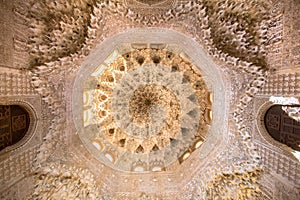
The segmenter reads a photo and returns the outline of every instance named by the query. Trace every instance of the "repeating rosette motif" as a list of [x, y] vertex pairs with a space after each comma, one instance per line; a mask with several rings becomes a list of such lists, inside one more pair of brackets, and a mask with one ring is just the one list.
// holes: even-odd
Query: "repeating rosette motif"
[[160, 163], [161, 170], [177, 160], [187, 151], [193, 151], [193, 147], [198, 140], [203, 141], [209, 125], [211, 109], [210, 94], [201, 75], [200, 70], [184, 57], [168, 50], [164, 49], [144, 48], [146, 49], [135, 49], [126, 53], [120, 54], [106, 61], [105, 67], [95, 80], [92, 99], [93, 124], [97, 124], [99, 133], [92, 140], [102, 144], [104, 152], [109, 152], [109, 158], [119, 169], [124, 170], [124, 166], [130, 161], [131, 165], [127, 166], [125, 170], [132, 170], [136, 163], [142, 163], [144, 170], [151, 170], [152, 163]]

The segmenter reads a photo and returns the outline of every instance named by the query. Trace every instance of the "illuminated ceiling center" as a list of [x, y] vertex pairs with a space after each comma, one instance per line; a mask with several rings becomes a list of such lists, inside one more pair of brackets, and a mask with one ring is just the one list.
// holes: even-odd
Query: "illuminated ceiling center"
[[211, 96], [198, 68], [185, 58], [165, 46], [161, 48], [134, 48], [125, 52], [114, 51], [96, 70], [92, 72], [84, 84], [84, 110], [84, 128], [83, 135], [93, 146], [93, 154], [104, 163], [110, 163], [113, 168], [123, 171], [164, 171], [167, 167], [176, 162], [180, 163], [203, 142], [211, 120]]

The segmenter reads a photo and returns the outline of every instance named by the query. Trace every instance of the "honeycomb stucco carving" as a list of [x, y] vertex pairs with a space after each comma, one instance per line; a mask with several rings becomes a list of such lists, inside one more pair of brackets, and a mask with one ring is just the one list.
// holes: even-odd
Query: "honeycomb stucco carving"
[[[143, 49], [141, 50], [134, 50], [117, 57], [109, 65], [98, 77], [93, 74], [99, 74], [99, 68], [91, 74], [90, 79], [85, 83], [84, 98], [86, 99], [84, 105], [84, 124], [86, 131], [78, 133], [84, 137], [94, 123], [98, 124], [99, 135], [95, 132], [96, 137], [92, 139], [94, 144], [101, 150], [110, 154], [106, 149], [113, 148], [113, 157], [111, 162], [118, 163], [118, 167], [127, 170], [133, 167], [129, 165], [132, 158], [138, 163], [133, 165], [141, 165], [145, 170], [149, 170], [148, 165], [153, 165], [150, 169], [154, 167], [164, 168], [177, 159], [188, 149], [194, 150], [194, 144], [205, 138], [206, 133], [210, 119], [211, 106], [209, 101], [210, 95], [198, 69], [178, 55], [166, 50], [150, 49]], [[92, 101], [92, 106], [87, 102]], [[116, 54], [115, 50], [112, 55]], [[126, 158], [126, 162], [122, 161]]]
[[[158, 26], [172, 29], [186, 34], [194, 38], [208, 50], [218, 63], [226, 63], [226, 67], [234, 69], [239, 69], [252, 77], [247, 84], [243, 86], [245, 93], [237, 104], [237, 108], [234, 113], [234, 118], [237, 124], [238, 132], [232, 131], [233, 135], [240, 134], [247, 148], [254, 161], [253, 166], [257, 166], [258, 162], [257, 156], [251, 143], [250, 133], [244, 125], [246, 117], [243, 113], [248, 104], [252, 102], [253, 97], [264, 83], [266, 75], [264, 67], [264, 62], [265, 38], [261, 35], [264, 35], [267, 26], [267, 21], [262, 22], [258, 28], [259, 46], [255, 45], [245, 49], [244, 41], [256, 41], [249, 38], [243, 38], [245, 33], [242, 30], [241, 33], [236, 35], [241, 37], [241, 43], [237, 46], [237, 50], [241, 50], [249, 53], [251, 61], [255, 57], [254, 54], [258, 52], [261, 63], [254, 63], [259, 65], [258, 66], [237, 57], [233, 56], [235, 51], [228, 54], [222, 52], [222, 48], [229, 44], [225, 43], [219, 42], [217, 37], [212, 41], [211, 33], [222, 33], [222, 28], [213, 30], [210, 30], [208, 25], [212, 19], [216, 19], [216, 27], [226, 27], [227, 25], [215, 18], [218, 7], [210, 8], [209, 15], [206, 7], [210, 7], [209, 3], [205, 1], [197, 2], [190, 1], [185, 4], [177, 4], [176, 7], [169, 10], [164, 14], [154, 17], [150, 15], [144, 16], [142, 13], [132, 12], [125, 6], [117, 2], [111, 1], [106, 1], [97, 4], [94, 8], [93, 13], [90, 17], [90, 24], [87, 29], [86, 43], [73, 54], [66, 57], [62, 57], [58, 60], [54, 59], [41, 65], [35, 67], [32, 71], [32, 81], [35, 86], [37, 91], [43, 96], [43, 100], [51, 107], [52, 113], [61, 117], [54, 117], [52, 124], [58, 124], [58, 127], [52, 125], [43, 145], [41, 150], [52, 149], [53, 143], [57, 142], [57, 136], [63, 135], [65, 116], [61, 115], [65, 110], [63, 103], [63, 96], [56, 94], [57, 84], [56, 80], [59, 76], [62, 80], [65, 73], [76, 72], [80, 66], [79, 64], [96, 44], [111, 36], [119, 31], [124, 31], [129, 28], [144, 26]], [[196, 29], [191, 28], [195, 21], [195, 15], [199, 18], [201, 22]], [[239, 12], [239, 7], [242, 4], [237, 4], [237, 8], [234, 9], [232, 1], [227, 1], [233, 6], [228, 8]], [[182, 19], [189, 23], [183, 24], [175, 22], [177, 19]], [[235, 33], [234, 23], [227, 26]], [[47, 155], [39, 157], [39, 162], [44, 161]], [[225, 161], [221, 159], [215, 165], [222, 165]], [[247, 9], [247, 12], [256, 14], [256, 10]], [[246, 20], [241, 16], [241, 21]], [[70, 25], [68, 30], [73, 30]], [[255, 1], [249, 1], [249, 5]], [[196, 34], [201, 32], [205, 35]], [[231, 104], [237, 103], [234, 100]], [[66, 87], [63, 82], [62, 87]], [[212, 177], [217, 177], [215, 173]], [[59, 2], [57, 6], [62, 5]], [[262, 13], [266, 12], [262, 9]], [[110, 13], [105, 15], [102, 13]], [[188, 17], [192, 15], [192, 19]], [[110, 24], [108, 20], [112, 20]], [[232, 41], [232, 38], [227, 41]], [[119, 21], [118, 23], [113, 23]]]

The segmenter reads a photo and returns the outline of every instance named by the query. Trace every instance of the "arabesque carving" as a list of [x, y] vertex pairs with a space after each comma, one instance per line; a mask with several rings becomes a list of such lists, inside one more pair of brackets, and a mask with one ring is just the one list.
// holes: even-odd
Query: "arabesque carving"
[[[253, 99], [263, 86], [267, 80], [270, 67], [267, 60], [268, 45], [281, 41], [282, 20], [279, 13], [273, 13], [271, 20], [269, 11], [272, 6], [264, 1], [254, 0], [246, 1], [222, 0], [177, 1], [175, 6], [164, 11], [148, 13], [143, 13], [143, 9], [130, 9], [121, 1], [50, 1], [45, 0], [40, 2], [31, 2], [27, 5], [31, 10], [29, 15], [24, 12], [31, 23], [32, 35], [29, 46], [31, 50], [31, 81], [36, 90], [42, 97], [43, 101], [47, 103], [53, 117], [50, 127], [38, 152], [35, 165], [37, 167], [47, 160], [64, 137], [66, 128], [66, 109], [64, 91], [66, 89], [65, 78], [73, 75], [79, 70], [80, 64], [96, 45], [113, 35], [131, 28], [142, 27], [158, 27], [171, 29], [192, 37], [205, 48], [221, 67], [236, 70], [244, 76], [246, 81], [241, 84], [244, 93], [237, 95], [238, 102], [233, 101], [231, 107], [235, 112], [227, 114], [235, 120], [231, 130], [232, 140], [241, 137], [243, 143], [242, 148], [249, 157], [249, 162], [245, 164], [231, 163], [225, 159], [227, 155], [221, 154], [209, 163], [215, 166], [203, 172], [202, 176], [196, 176], [176, 194], [184, 199], [189, 199], [188, 190], [194, 198], [206, 199], [205, 197], [212, 198], [216, 195], [224, 194], [227, 198], [244, 198], [253, 197], [259, 192], [255, 184], [260, 171], [260, 159], [251, 137], [252, 133], [248, 126], [248, 109]], [[59, 172], [43, 171], [37, 172], [41, 186], [35, 189], [34, 197], [45, 198], [58, 188], [59, 194], [72, 198], [79, 197], [74, 185], [78, 184], [82, 187], [89, 187], [90, 182], [79, 183], [77, 178], [84, 172], [72, 173], [70, 178], [62, 171], [67, 168], [55, 166]], [[55, 183], [66, 179], [65, 187], [59, 188], [54, 187], [53, 183], [49, 183], [48, 178]], [[93, 185], [90, 189], [96, 198], [105, 195], [94, 192], [98, 191]], [[227, 186], [238, 187], [239, 191], [224, 190]], [[297, 93], [297, 85], [295, 85], [287, 94]], [[150, 198], [148, 194], [142, 194], [141, 198]], [[229, 164], [234, 170], [226, 170]], [[271, 89], [262, 93], [272, 93]], [[244, 187], [248, 181], [252, 185]], [[212, 188], [206, 187], [209, 182]], [[270, 30], [270, 24], [275, 27]], [[200, 190], [195, 193], [194, 188]], [[284, 82], [279, 79], [280, 85]], [[160, 163], [157, 159], [154, 163]], [[252, 169], [247, 171], [248, 166]], [[56, 189], [50, 191], [49, 188]]]
[[[199, 140], [203, 141], [211, 120], [211, 110], [210, 93], [199, 70], [185, 58], [166, 49], [145, 48], [147, 49], [136, 49], [120, 55], [115, 51], [101, 66], [107, 66], [100, 75], [99, 68], [90, 75], [84, 86], [84, 121], [85, 131], [79, 134], [85, 138], [88, 133], [96, 135], [90, 139], [99, 150], [108, 153], [114, 148], [114, 153], [109, 155], [109, 160], [123, 170], [135, 170], [132, 164], [136, 162], [148, 163], [143, 167], [143, 171], [150, 171], [154, 168], [149, 168], [152, 159], [160, 163], [156, 169], [163, 169], [181, 157], [185, 151], [194, 151], [194, 144]], [[93, 124], [97, 124], [98, 132], [91, 128]]]

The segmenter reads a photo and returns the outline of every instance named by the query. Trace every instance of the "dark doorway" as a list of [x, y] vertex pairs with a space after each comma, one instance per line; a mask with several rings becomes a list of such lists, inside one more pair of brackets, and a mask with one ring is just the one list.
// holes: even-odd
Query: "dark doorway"
[[288, 114], [282, 109], [282, 105], [277, 105], [270, 107], [266, 113], [264, 118], [265, 126], [269, 134], [276, 140], [284, 144], [285, 144], [295, 150], [300, 151], [300, 122], [298, 122], [292, 118], [288, 116]]
[[30, 120], [28, 112], [23, 108], [21, 106], [15, 105], [0, 105], [0, 150], [17, 143], [19, 141], [23, 138], [28, 130]]

